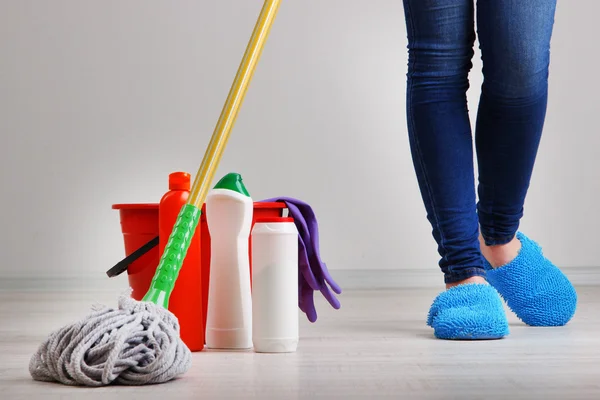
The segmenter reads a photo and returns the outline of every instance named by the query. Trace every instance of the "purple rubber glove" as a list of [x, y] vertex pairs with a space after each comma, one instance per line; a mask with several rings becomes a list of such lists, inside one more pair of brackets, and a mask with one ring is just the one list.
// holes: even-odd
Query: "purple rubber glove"
[[305, 202], [289, 197], [278, 197], [264, 200], [260, 202], [284, 202], [289, 211], [289, 216], [293, 218], [299, 233], [298, 241], [299, 245], [299, 307], [307, 316], [310, 322], [314, 322], [318, 319], [314, 303], [314, 291], [320, 291], [334, 309], [340, 309], [340, 303], [334, 294], [341, 294], [341, 289], [331, 276], [326, 265], [321, 259], [319, 249], [319, 236], [317, 219], [311, 207]]

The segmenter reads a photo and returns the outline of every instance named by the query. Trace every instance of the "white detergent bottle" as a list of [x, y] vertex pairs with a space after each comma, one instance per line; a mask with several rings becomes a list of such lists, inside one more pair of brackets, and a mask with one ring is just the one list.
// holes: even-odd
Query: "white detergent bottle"
[[261, 353], [276, 353], [295, 352], [299, 341], [298, 280], [298, 231], [292, 218], [278, 217], [257, 220], [252, 231], [252, 273], [253, 341], [254, 351]]
[[214, 349], [252, 349], [252, 314], [249, 247], [249, 238], [253, 216], [253, 201], [246, 189], [239, 174], [231, 173], [221, 179], [208, 194], [206, 200], [206, 219], [211, 242], [210, 274], [206, 331], [206, 347]]

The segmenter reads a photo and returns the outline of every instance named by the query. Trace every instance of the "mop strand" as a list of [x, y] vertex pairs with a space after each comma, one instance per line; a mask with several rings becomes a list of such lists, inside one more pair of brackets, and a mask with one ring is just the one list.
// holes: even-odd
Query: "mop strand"
[[58, 382], [68, 385], [91, 386], [102, 386], [111, 384], [140, 385], [166, 382], [186, 372], [191, 364], [191, 352], [179, 336], [179, 324], [177, 319], [172, 313], [160, 306], [149, 302], [139, 302], [127, 296], [120, 296], [117, 309], [101, 306], [84, 319], [54, 332], [42, 343], [31, 359], [29, 369], [32, 378], [37, 381]]

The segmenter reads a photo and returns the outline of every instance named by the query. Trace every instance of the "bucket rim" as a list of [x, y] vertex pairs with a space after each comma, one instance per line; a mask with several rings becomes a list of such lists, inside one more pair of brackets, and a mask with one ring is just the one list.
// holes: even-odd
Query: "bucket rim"
[[283, 202], [255, 202], [254, 204], [254, 208], [261, 209], [267, 208], [278, 209], [282, 209], [286, 208], [286, 204]]
[[158, 203], [117, 203], [119, 204], [114, 204], [112, 205], [112, 209], [116, 209], [120, 210], [125, 209], [139, 209], [137, 210], [152, 209], [150, 210], [158, 209], [159, 205]]

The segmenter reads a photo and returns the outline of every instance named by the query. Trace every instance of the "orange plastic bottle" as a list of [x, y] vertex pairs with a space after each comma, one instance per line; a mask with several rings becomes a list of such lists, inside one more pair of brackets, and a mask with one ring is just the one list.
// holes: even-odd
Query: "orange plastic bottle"
[[[191, 351], [200, 351], [204, 348], [205, 340], [205, 330], [204, 326], [201, 259], [201, 227], [199, 223], [189, 247], [169, 302], [169, 309], [179, 320], [181, 338]], [[159, 253], [161, 257], [181, 208], [187, 201], [190, 189], [190, 174], [183, 172], [174, 172], [169, 175], [169, 190], [162, 198], [159, 205]]]

